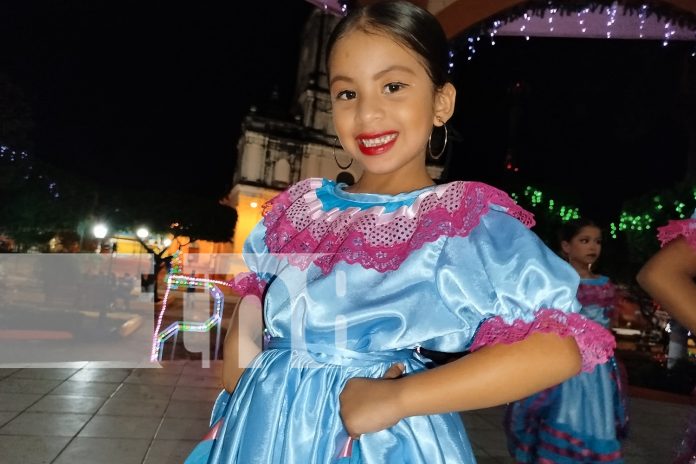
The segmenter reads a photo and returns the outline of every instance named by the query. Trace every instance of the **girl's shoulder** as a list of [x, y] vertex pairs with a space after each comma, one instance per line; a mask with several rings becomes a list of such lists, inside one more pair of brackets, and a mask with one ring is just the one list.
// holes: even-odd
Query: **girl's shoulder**
[[504, 192], [484, 183], [458, 181], [394, 195], [346, 192], [344, 184], [321, 178], [310, 178], [293, 185], [266, 204], [264, 209], [265, 241], [271, 253], [317, 253], [332, 254], [331, 262], [320, 266], [326, 272], [338, 261], [357, 262], [366, 267], [382, 271], [397, 269], [410, 253], [443, 236], [467, 236], [490, 210], [504, 213], [515, 218], [529, 228], [534, 224], [533, 215], [520, 207]]

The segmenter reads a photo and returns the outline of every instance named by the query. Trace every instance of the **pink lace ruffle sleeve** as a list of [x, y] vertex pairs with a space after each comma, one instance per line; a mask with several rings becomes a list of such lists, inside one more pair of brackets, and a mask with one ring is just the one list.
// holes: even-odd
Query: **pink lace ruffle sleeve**
[[263, 293], [267, 284], [265, 280], [260, 278], [255, 272], [245, 272], [237, 274], [229, 283], [233, 291], [234, 291], [242, 297], [249, 295], [254, 295], [262, 299]]
[[614, 338], [606, 329], [599, 324], [588, 319], [577, 313], [568, 313], [560, 310], [544, 308], [537, 311], [532, 321], [528, 322], [518, 319], [508, 325], [501, 316], [495, 316], [484, 321], [479, 328], [469, 350], [474, 351], [484, 346], [499, 343], [512, 343], [520, 341], [534, 333], [554, 333], [562, 337], [570, 336], [574, 337], [582, 355], [582, 372], [591, 372], [596, 365], [606, 363], [610, 358], [616, 345]]
[[685, 239], [692, 249], [696, 251], [696, 219], [690, 218], [691, 219], [677, 220], [672, 220], [666, 225], [658, 228], [658, 239], [663, 247], [680, 236]]

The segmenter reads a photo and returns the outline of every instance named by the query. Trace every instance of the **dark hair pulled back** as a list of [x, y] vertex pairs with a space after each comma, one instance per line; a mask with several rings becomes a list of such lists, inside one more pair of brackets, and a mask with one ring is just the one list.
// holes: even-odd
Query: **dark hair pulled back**
[[575, 220], [569, 221], [562, 225], [559, 231], [559, 242], [570, 242], [575, 236], [579, 234], [582, 228], [587, 227], [595, 227], [601, 229], [593, 220], [586, 218], [583, 218]]
[[440, 88], [448, 82], [449, 48], [445, 34], [438, 20], [429, 12], [405, 0], [385, 0], [352, 10], [338, 23], [329, 38], [326, 50], [327, 70], [332, 51], [337, 41], [350, 32], [358, 30], [368, 33], [382, 34], [393, 39], [414, 53], [421, 61], [436, 89]]

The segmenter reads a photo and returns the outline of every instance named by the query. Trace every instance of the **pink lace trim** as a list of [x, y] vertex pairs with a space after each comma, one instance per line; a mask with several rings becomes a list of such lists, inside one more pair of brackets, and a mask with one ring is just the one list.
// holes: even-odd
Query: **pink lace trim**
[[658, 239], [663, 247], [671, 241], [681, 236], [683, 236], [692, 249], [696, 250], [696, 219], [686, 219], [682, 220], [670, 220], [667, 225], [658, 228]]
[[582, 306], [597, 305], [603, 307], [613, 307], [616, 301], [616, 287], [609, 281], [602, 285], [591, 285], [581, 283], [578, 288], [577, 297]]
[[[312, 261], [325, 273], [329, 272], [337, 262], [358, 263], [364, 267], [383, 272], [397, 269], [411, 252], [443, 236], [466, 236], [478, 225], [480, 218], [488, 212], [491, 204], [503, 207], [508, 214], [518, 219], [528, 227], [534, 225], [533, 215], [517, 205], [503, 192], [485, 184], [474, 182], [457, 182], [435, 187], [419, 195], [410, 206], [405, 205], [388, 214], [380, 204], [364, 210], [354, 207], [324, 211], [315, 191], [323, 184], [322, 179], [308, 179], [295, 185], [272, 200], [265, 205], [266, 244], [270, 252], [286, 254], [291, 263], [304, 268]], [[308, 258], [309, 253], [316, 254]]]
[[474, 351], [484, 346], [499, 343], [513, 343], [524, 339], [535, 332], [548, 333], [555, 333], [563, 337], [570, 336], [574, 337], [582, 355], [582, 370], [589, 373], [596, 365], [606, 363], [612, 355], [616, 344], [613, 335], [600, 325], [576, 313], [568, 313], [555, 309], [541, 309], [536, 312], [533, 322], [525, 322], [519, 319], [510, 324], [506, 323], [499, 315], [485, 321], [477, 331], [470, 349]]
[[244, 272], [236, 275], [230, 282], [232, 290], [239, 294], [240, 296], [255, 295], [262, 299], [263, 293], [267, 284], [265, 280], [259, 278], [257, 274], [253, 272]]

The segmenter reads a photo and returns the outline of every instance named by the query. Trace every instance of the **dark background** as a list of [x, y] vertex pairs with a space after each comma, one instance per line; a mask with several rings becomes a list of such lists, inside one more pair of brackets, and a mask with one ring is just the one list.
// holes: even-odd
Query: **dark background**
[[[290, 109], [294, 93], [301, 29], [313, 6], [302, 0], [238, 2], [202, 2], [79, 0], [17, 0], [0, 2], [0, 73], [22, 91], [34, 124], [25, 146], [36, 156], [71, 173], [116, 188], [183, 192], [215, 198], [230, 188], [241, 121], [251, 105], [265, 101], [276, 86], [283, 104]], [[694, 43], [673, 43], [664, 48], [659, 41], [635, 40], [530, 39], [498, 37], [496, 46], [481, 44], [475, 59], [470, 62], [456, 40], [454, 78], [458, 91], [458, 109], [451, 125], [455, 133], [449, 179], [481, 179], [511, 190], [531, 182], [580, 206], [582, 213], [607, 223], [617, 218], [623, 201], [650, 190], [667, 186], [684, 177], [686, 146], [680, 80]], [[504, 170], [505, 156], [509, 151], [520, 170], [516, 175]]]
[[[606, 223], [617, 219], [623, 201], [654, 189], [664, 188], [685, 177], [687, 140], [683, 75], [689, 59], [696, 68], [696, 61], [691, 55], [694, 43], [671, 43], [665, 48], [659, 41], [637, 40], [586, 40], [567, 38], [550, 39], [498, 37], [495, 46], [482, 44], [472, 62], [462, 57], [457, 61], [455, 77], [458, 89], [458, 108], [454, 121], [464, 137], [452, 171], [458, 174], [473, 170], [495, 183], [514, 188], [530, 183], [557, 197], [565, 197], [581, 209], [581, 213]], [[505, 155], [510, 150], [519, 172], [511, 175], [504, 169]]]
[[218, 195], [232, 179], [235, 154], [241, 119], [253, 103], [266, 99], [276, 84], [287, 102], [293, 96], [301, 27], [313, 7], [303, 0], [238, 2], [226, 1], [190, 2], [151, 0], [65, 0], [11, 0], [0, 3], [0, 70], [23, 90], [33, 114], [34, 125], [31, 151], [45, 160], [88, 177], [127, 188], [185, 189], [203, 195]]

